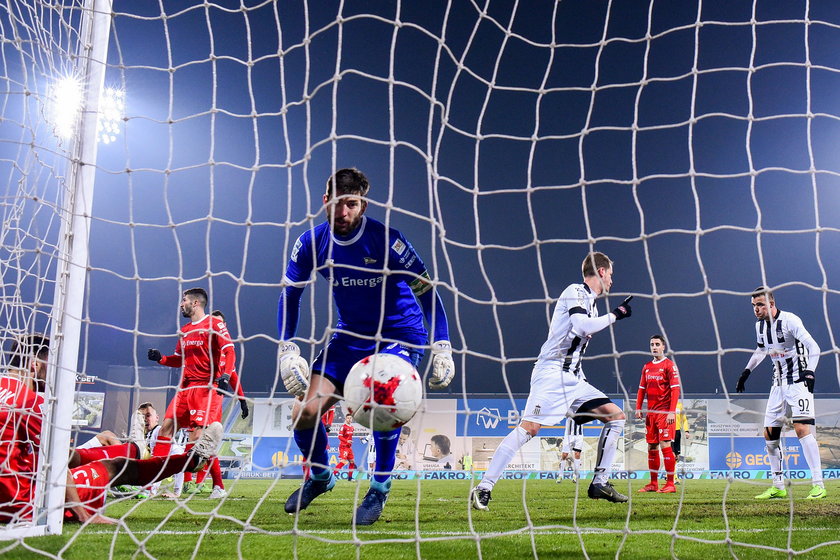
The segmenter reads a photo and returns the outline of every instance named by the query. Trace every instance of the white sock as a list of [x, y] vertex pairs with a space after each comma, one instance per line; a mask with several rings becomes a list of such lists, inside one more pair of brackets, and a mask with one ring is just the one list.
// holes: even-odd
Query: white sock
[[604, 427], [602, 430], [598, 445], [598, 452], [594, 478], [593, 479], [593, 484], [603, 484], [607, 482], [612, 469], [612, 465], [617, 449], [618, 441], [622, 433], [625, 424], [625, 420], [614, 420], [605, 423]]
[[812, 475], [812, 482], [817, 485], [823, 486], [823, 480], [820, 455], [817, 441], [813, 433], [799, 439], [802, 446], [803, 453]]
[[783, 453], [780, 444], [780, 440], [766, 440], [766, 447], [769, 458], [770, 469], [773, 474], [773, 485], [780, 489], [784, 488]]
[[574, 459], [573, 460], [573, 468], [575, 475], [578, 475], [580, 471], [581, 463], [581, 459], [577, 458], [576, 458]]
[[517, 451], [529, 441], [533, 437], [521, 427], [517, 427], [506, 436], [496, 450], [484, 476], [478, 487], [485, 490], [491, 490]]

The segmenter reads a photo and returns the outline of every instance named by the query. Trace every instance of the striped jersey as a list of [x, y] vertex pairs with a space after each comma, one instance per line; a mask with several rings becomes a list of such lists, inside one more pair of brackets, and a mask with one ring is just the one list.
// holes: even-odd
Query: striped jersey
[[796, 382], [801, 372], [805, 370], [815, 371], [820, 354], [819, 346], [804, 326], [800, 318], [792, 313], [779, 310], [773, 321], [763, 320], [756, 322], [757, 349], [746, 368], [752, 370], [762, 362], [765, 355], [769, 355], [773, 364], [773, 385], [792, 384]]
[[552, 363], [561, 366], [562, 371], [572, 373], [581, 378], [585, 379], [582, 369], [581, 360], [591, 336], [575, 332], [571, 320], [571, 316], [578, 313], [584, 314], [588, 317], [597, 317], [598, 313], [595, 303], [597, 296], [585, 283], [576, 283], [568, 286], [562, 293], [557, 301], [550, 325], [548, 338], [543, 345], [537, 360], [537, 364]]

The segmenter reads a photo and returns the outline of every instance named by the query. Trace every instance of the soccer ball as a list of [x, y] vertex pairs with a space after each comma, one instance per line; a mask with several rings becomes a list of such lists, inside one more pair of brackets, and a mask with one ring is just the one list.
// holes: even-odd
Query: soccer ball
[[408, 423], [422, 404], [423, 390], [419, 374], [409, 362], [394, 354], [380, 353], [363, 358], [352, 367], [345, 382], [344, 395], [346, 411], [353, 416], [354, 421], [375, 431], [390, 431]]

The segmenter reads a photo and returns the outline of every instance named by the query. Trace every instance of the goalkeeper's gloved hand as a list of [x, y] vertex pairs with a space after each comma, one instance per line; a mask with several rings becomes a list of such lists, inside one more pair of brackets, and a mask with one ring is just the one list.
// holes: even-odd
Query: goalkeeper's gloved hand
[[629, 302], [633, 297], [632, 295], [625, 298], [622, 304], [615, 308], [612, 312], [615, 316], [617, 321], [627, 317], [631, 316], [632, 312]]
[[814, 391], [815, 375], [813, 371], [809, 370], [804, 370], [800, 372], [800, 375], [796, 382], [804, 382], [809, 392], [813, 393]]
[[231, 393], [231, 388], [229, 383], [230, 375], [226, 374], [220, 377], [217, 382], [217, 393], [224, 396], [226, 394]]
[[279, 359], [280, 375], [286, 389], [289, 393], [297, 397], [303, 397], [309, 388], [310, 372], [309, 365], [305, 359], [300, 356], [300, 349], [295, 343], [287, 341], [281, 341], [279, 350], [280, 352]]
[[241, 417], [242, 419], [246, 419], [249, 415], [250, 411], [246, 400], [244, 399], [240, 399], [239, 402], [241, 410]]
[[162, 356], [161, 352], [157, 349], [149, 349], [148, 352], [148, 359], [152, 361], [157, 362], [159, 363], [162, 358]]
[[442, 340], [433, 343], [431, 347], [432, 353], [432, 361], [433, 367], [431, 375], [428, 380], [429, 389], [442, 389], [448, 386], [452, 380], [455, 374], [455, 364], [452, 356], [451, 345], [449, 341]]
[[745, 369], [741, 374], [737, 383], [736, 388], [736, 393], [743, 393], [745, 390], [745, 384], [747, 380], [751, 373], [750, 369]]

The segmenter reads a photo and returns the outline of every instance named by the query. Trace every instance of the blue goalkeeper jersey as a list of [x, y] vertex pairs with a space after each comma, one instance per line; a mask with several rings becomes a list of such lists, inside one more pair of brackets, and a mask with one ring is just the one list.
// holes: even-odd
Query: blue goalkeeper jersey
[[311, 279], [313, 269], [330, 282], [338, 314], [337, 328], [366, 336], [372, 336], [379, 332], [386, 338], [416, 344], [427, 344], [429, 335], [424, 324], [424, 316], [431, 323], [434, 308], [434, 340], [449, 340], [446, 317], [424, 264], [411, 245], [399, 231], [376, 220], [362, 216], [360, 226], [347, 238], [334, 235], [327, 221], [303, 233], [293, 247], [285, 274], [285, 282], [289, 285], [281, 296], [278, 323], [281, 337], [288, 339], [294, 336], [297, 325], [299, 300], [304, 287]]

